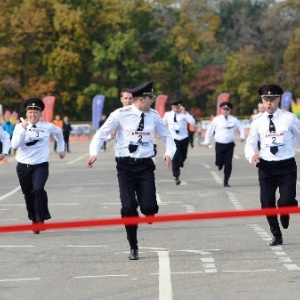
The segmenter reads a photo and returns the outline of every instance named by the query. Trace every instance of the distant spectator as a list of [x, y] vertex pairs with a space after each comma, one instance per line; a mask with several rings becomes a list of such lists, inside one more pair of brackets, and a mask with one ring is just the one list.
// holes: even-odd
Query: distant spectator
[[[13, 134], [14, 128], [15, 127], [14, 124], [10, 121], [10, 117], [9, 116], [5, 116], [5, 120], [2, 124], [2, 127], [4, 131], [6, 131], [9, 135], [11, 141], [11, 139]], [[11, 150], [10, 148], [8, 155], [10, 155], [11, 154]]]
[[[60, 115], [56, 115], [54, 120], [53, 121], [54, 124], [60, 128], [63, 129], [63, 121], [61, 120]], [[56, 152], [57, 148], [57, 142], [55, 138], [54, 140], [54, 152]]]
[[72, 130], [72, 128], [69, 122], [69, 120], [67, 116], [65, 116], [63, 120], [63, 133], [65, 144], [65, 151], [70, 152], [69, 145], [69, 140], [70, 134]]

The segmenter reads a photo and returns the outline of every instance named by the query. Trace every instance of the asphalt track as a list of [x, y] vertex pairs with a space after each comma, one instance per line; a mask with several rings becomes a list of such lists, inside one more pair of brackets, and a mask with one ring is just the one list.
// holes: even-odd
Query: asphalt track
[[[300, 255], [299, 248], [300, 214], [292, 214], [290, 228], [283, 231], [283, 246], [269, 247], [270, 233], [265, 217], [261, 216], [221, 219], [145, 224], [140, 224], [138, 234], [141, 260], [128, 261], [128, 246], [123, 226], [87, 227], [70, 229], [48, 230], [36, 236], [31, 231], [4, 233], [0, 234], [0, 299], [19, 300], [46, 299], [82, 300], [101, 299], [209, 299], [244, 299], [299, 299]], [[163, 148], [159, 140], [158, 155], [155, 159], [157, 191], [160, 208], [159, 215], [253, 209], [259, 208], [259, 195], [257, 170], [243, 158], [243, 144], [237, 142], [230, 188], [223, 188], [223, 175], [214, 165], [214, 150], [198, 146], [191, 148], [181, 176], [182, 185], [176, 186], [170, 172], [166, 170], [162, 160]], [[50, 175], [46, 188], [49, 198], [49, 205], [52, 218], [48, 223], [57, 222], [118, 218], [120, 209], [118, 188], [112, 142], [107, 152], [102, 152], [91, 170], [85, 166], [88, 156], [88, 141], [70, 143], [71, 153], [62, 161], [52, 152], [50, 156]], [[20, 190], [15, 170], [16, 162], [14, 158], [9, 158], [9, 163], [0, 164], [1, 179], [0, 194], [0, 226], [22, 224], [30, 224], [26, 214], [23, 196]], [[297, 150], [297, 162], [300, 157]]]

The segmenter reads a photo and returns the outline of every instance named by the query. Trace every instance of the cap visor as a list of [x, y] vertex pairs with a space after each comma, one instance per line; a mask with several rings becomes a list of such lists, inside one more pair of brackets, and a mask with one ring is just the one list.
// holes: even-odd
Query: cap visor
[[277, 95], [261, 95], [261, 98], [264, 99], [271, 99], [269, 100], [275, 99], [281, 96]]

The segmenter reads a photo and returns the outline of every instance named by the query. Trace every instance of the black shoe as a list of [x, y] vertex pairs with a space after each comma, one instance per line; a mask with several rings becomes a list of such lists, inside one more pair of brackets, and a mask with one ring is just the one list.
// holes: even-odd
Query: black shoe
[[[35, 234], [39, 234], [40, 232], [40, 230], [33, 230], [34, 235]], [[33, 221], [32, 224], [37, 224], [38, 222]]]
[[222, 170], [223, 166], [224, 165], [216, 165], [218, 166], [218, 170]]
[[180, 181], [179, 177], [176, 177], [175, 179], [175, 183], [176, 185], [180, 185], [181, 181]]
[[273, 236], [272, 240], [269, 242], [269, 245], [272, 246], [282, 245], [283, 243], [283, 241], [282, 236]]
[[224, 182], [224, 187], [232, 187], [227, 183], [229, 182]]
[[[153, 222], [154, 221], [148, 221], [148, 223], [150, 226]], [[154, 218], [154, 215], [147, 215], [147, 217], [151, 217]]]
[[280, 221], [282, 225], [283, 228], [286, 229], [289, 227], [289, 223], [290, 217], [289, 215], [281, 215], [280, 217]]
[[138, 260], [139, 258], [139, 256], [138, 249], [132, 249], [131, 248], [130, 253], [128, 257], [129, 260]]

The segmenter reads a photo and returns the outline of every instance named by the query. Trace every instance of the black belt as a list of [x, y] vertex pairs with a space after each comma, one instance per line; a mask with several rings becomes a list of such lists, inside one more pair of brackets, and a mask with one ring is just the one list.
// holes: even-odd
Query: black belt
[[140, 163], [144, 162], [153, 158], [150, 157], [146, 158], [140, 158], [124, 157], [117, 157], [115, 158], [116, 162], [122, 161], [126, 161]]
[[33, 166], [38, 166], [41, 165], [46, 164], [49, 162], [45, 162], [37, 164], [32, 165], [30, 164], [26, 164], [18, 162], [19, 165], [22, 166], [30, 167]]

